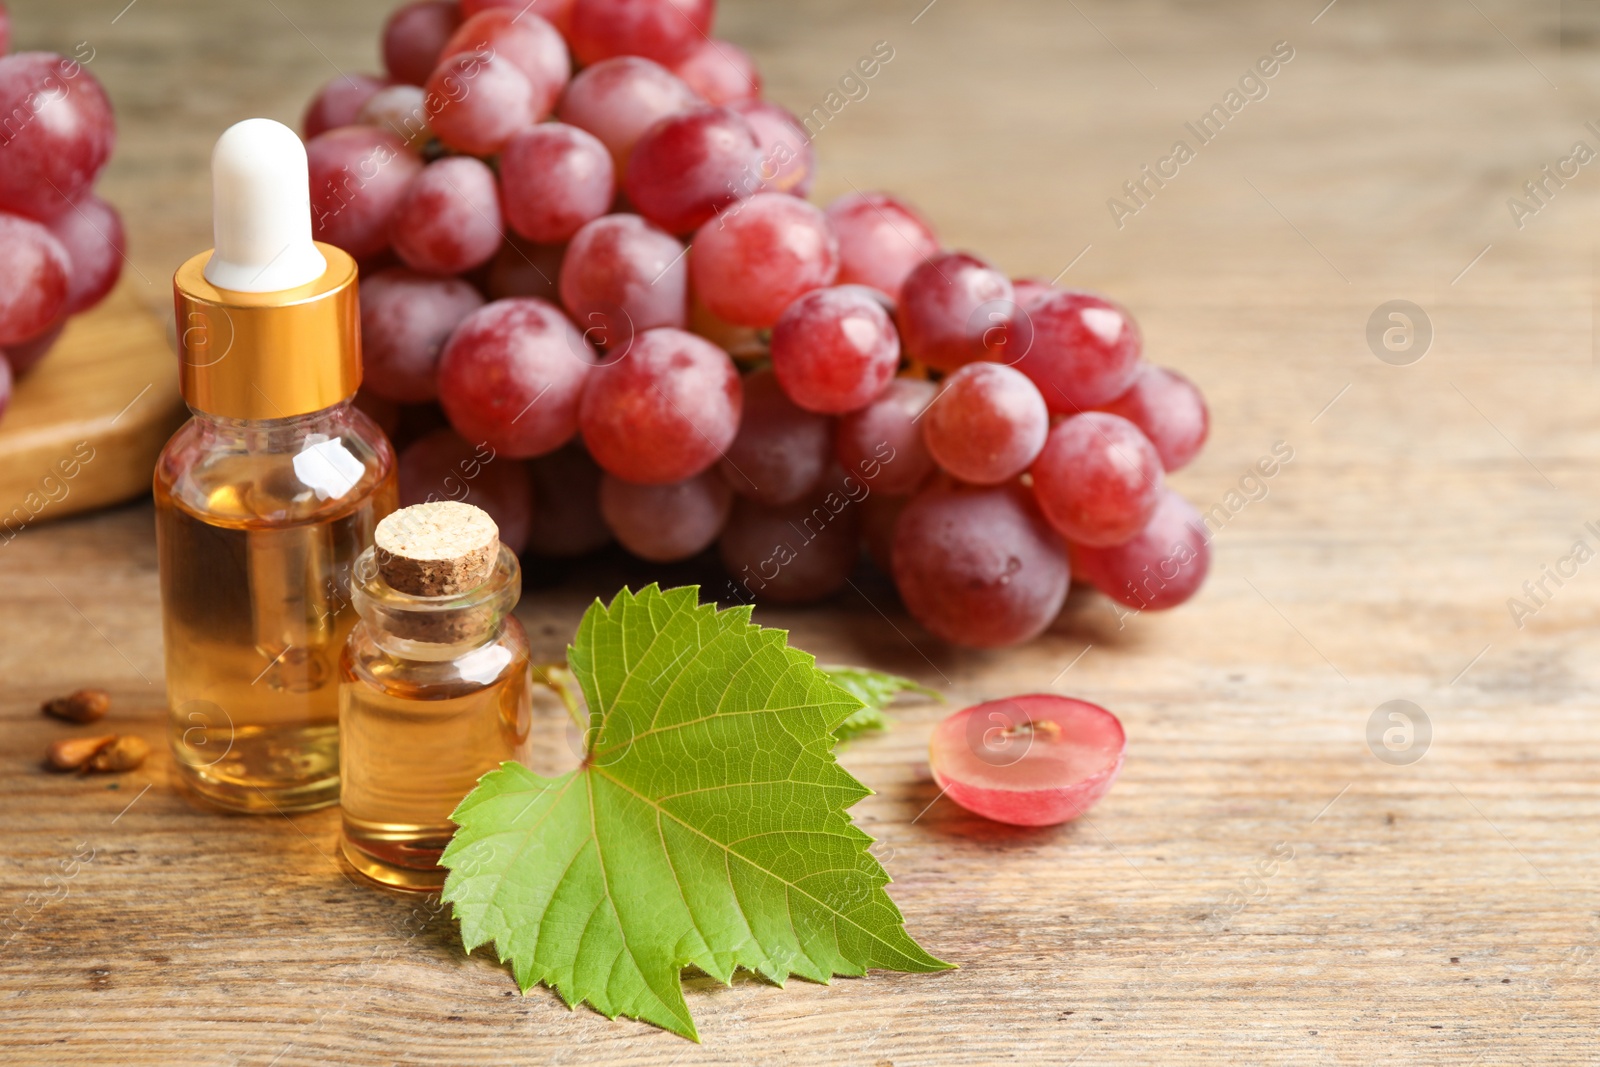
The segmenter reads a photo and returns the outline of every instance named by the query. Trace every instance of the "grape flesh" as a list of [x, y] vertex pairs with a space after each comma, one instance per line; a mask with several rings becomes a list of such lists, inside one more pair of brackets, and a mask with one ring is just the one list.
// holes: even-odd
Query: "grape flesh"
[[485, 303], [475, 288], [462, 279], [433, 277], [402, 268], [390, 268], [363, 278], [359, 287], [362, 333], [363, 389], [396, 403], [421, 403], [437, 399], [436, 368], [445, 342], [460, 323]]
[[617, 477], [640, 484], [662, 484], [681, 481], [706, 470], [722, 456], [737, 434], [742, 412], [742, 386], [736, 369], [726, 353], [699, 337], [675, 328], [661, 328], [642, 332], [623, 355], [597, 369], [582, 399], [580, 422], [584, 441], [598, 465]]
[[427, 165], [406, 187], [390, 219], [390, 242], [395, 252], [408, 266], [425, 273], [449, 275], [471, 270], [487, 262], [502, 245], [500, 198], [493, 171], [481, 161], [465, 155], [441, 158]]
[[792, 303], [805, 293], [832, 284], [838, 270], [838, 246], [821, 211], [803, 200], [782, 194], [760, 192], [724, 215], [705, 223], [695, 235], [689, 270], [696, 294], [713, 314], [733, 324], [757, 327], [772, 327]]
[[1034, 490], [1042, 511], [1059, 533], [1075, 545], [1110, 546], [1127, 541], [1145, 527], [1161, 498], [1163, 485], [1162, 464], [1155, 448], [1133, 423], [1115, 414], [1092, 412], [1070, 417], [1055, 425], [1031, 469]]
[[613, 160], [603, 144], [591, 134], [576, 127], [552, 121], [528, 129], [510, 140], [500, 158], [500, 175], [507, 221], [516, 233], [534, 242], [559, 243], [570, 240], [583, 225], [606, 214], [616, 193]]
[[305, 139], [310, 140], [330, 130], [355, 124], [362, 107], [387, 84], [384, 80], [376, 76], [364, 74], [340, 74], [329, 80], [312, 99], [302, 118], [302, 130]]
[[828, 417], [804, 410], [792, 402], [770, 370], [757, 370], [743, 379], [743, 411], [738, 433], [720, 463], [721, 474], [734, 491], [769, 507], [791, 503], [815, 488], [831, 463], [832, 425]]
[[937, 386], [925, 380], [910, 378], [894, 378], [883, 393], [868, 405], [840, 418], [835, 435], [835, 457], [844, 469], [860, 477], [872, 487], [874, 494], [909, 494], [921, 486], [935, 470], [935, 463], [925, 444], [919, 418], [938, 392]]
[[611, 542], [612, 536], [600, 512], [599, 492], [602, 472], [579, 443], [573, 442], [549, 454], [526, 461], [531, 474], [536, 506], [526, 546], [530, 552], [546, 557], [569, 558], [588, 554]]
[[0, 130], [0, 209], [38, 220], [55, 219], [86, 194], [109, 157], [116, 137], [111, 105], [100, 83], [77, 62], [50, 53], [26, 52], [0, 57], [0, 115], [6, 118]]
[[396, 134], [373, 127], [352, 126], [334, 129], [315, 137], [307, 145], [314, 238], [336, 245], [360, 260], [389, 249], [389, 222], [412, 179], [423, 169], [421, 160]]
[[970, 362], [990, 358], [991, 350], [1004, 338], [1003, 324], [1010, 316], [1013, 291], [1010, 281], [984, 261], [967, 253], [951, 252], [920, 262], [905, 278], [899, 294], [899, 318], [902, 343], [908, 355], [940, 370], [953, 371]]
[[1002, 647], [1032, 639], [1050, 625], [1064, 602], [1071, 576], [1065, 546], [1039, 512], [1030, 492], [1017, 484], [978, 488], [936, 483], [914, 496], [898, 519], [892, 551], [893, 577], [910, 614], [934, 635], [954, 644], [982, 648]]
[[741, 115], [728, 108], [704, 107], [664, 118], [640, 137], [633, 147], [622, 182], [630, 203], [647, 219], [672, 233], [687, 234], [754, 190], [746, 184], [759, 167], [759, 150], [754, 131]]
[[539, 245], [509, 234], [490, 264], [484, 278], [485, 289], [490, 299], [496, 300], [516, 296], [532, 296], [554, 303], [560, 303], [558, 281], [565, 254], [565, 245]]
[[1180, 494], [1166, 488], [1144, 529], [1121, 545], [1101, 548], [1073, 545], [1072, 561], [1079, 576], [1113, 599], [1138, 610], [1164, 610], [1177, 606], [1193, 596], [1203, 583], [1210, 566], [1209, 537], [1199, 513]]
[[1186, 466], [1203, 447], [1209, 431], [1209, 414], [1202, 393], [1188, 378], [1174, 371], [1143, 363], [1133, 383], [1126, 392], [1104, 405], [1100, 409], [1123, 417], [1134, 423], [1153, 444], [1166, 471], [1171, 472]]
[[713, 105], [724, 105], [759, 97], [762, 85], [761, 78], [753, 60], [746, 51], [728, 41], [702, 38], [693, 45], [687, 55], [672, 68], [703, 100]]
[[771, 509], [746, 498], [738, 499], [719, 542], [719, 554], [738, 597], [778, 603], [810, 603], [830, 597], [845, 585], [860, 556], [861, 502], [868, 491], [860, 480], [828, 477], [816, 490], [796, 502]]
[[839, 281], [870, 286], [898, 300], [905, 281], [914, 269], [939, 254], [939, 243], [932, 227], [909, 205], [886, 192], [848, 193], [829, 205], [826, 214], [838, 238], [840, 249]]
[[536, 90], [526, 74], [504, 55], [490, 51], [487, 55], [468, 51], [443, 60], [426, 82], [429, 125], [445, 145], [468, 155], [485, 156], [497, 154], [511, 138], [537, 121]]
[[572, 7], [569, 28], [569, 41], [580, 62], [586, 65], [619, 56], [643, 56], [670, 67], [686, 58], [697, 43], [709, 36], [715, 0], [576, 0]]
[[526, 545], [535, 505], [525, 464], [501, 454], [486, 442], [465, 439], [446, 426], [418, 439], [400, 453], [397, 466], [401, 506], [448, 500], [471, 504], [487, 512], [499, 528], [499, 538], [514, 552], [520, 553]]
[[621, 546], [640, 558], [656, 562], [670, 562], [693, 557], [714, 543], [727, 521], [733, 502], [733, 492], [715, 472], [707, 471], [683, 481], [658, 485], [638, 485], [604, 474], [600, 489], [600, 508], [607, 524]]
[[986, 702], [951, 714], [935, 729], [930, 740], [930, 763], [936, 781], [946, 796], [965, 809], [991, 820], [1019, 826], [1050, 826], [1070, 821], [1086, 813], [1110, 790], [1122, 767], [1126, 743], [1125, 731], [1115, 715], [1092, 703], [1052, 694], [1031, 694]]
[[1012, 363], [1035, 382], [1052, 412], [1072, 414], [1108, 403], [1129, 389], [1138, 371], [1142, 342], [1136, 323], [1122, 308], [1094, 294], [1065, 290], [1052, 293], [1023, 310], [1004, 330], [1009, 348], [1017, 354]]
[[397, 82], [418, 86], [422, 86], [438, 63], [444, 46], [461, 22], [461, 9], [453, 0], [416, 0], [394, 10], [385, 24], [382, 36], [382, 51], [385, 67], [390, 77]]
[[752, 99], [729, 104], [730, 108], [745, 118], [755, 135], [758, 147], [759, 162], [755, 172], [741, 183], [752, 193], [757, 191], [786, 193], [803, 198], [808, 195], [815, 175], [815, 152], [806, 129], [793, 114], [783, 107], [764, 100]]
[[529, 12], [500, 8], [481, 12], [468, 18], [446, 43], [441, 58], [448, 59], [463, 53], [506, 58], [525, 75], [531, 88], [532, 121], [540, 121], [550, 114], [561, 92], [571, 77], [570, 57], [560, 33], [542, 18]]
[[899, 339], [890, 316], [868, 290], [856, 285], [811, 290], [792, 302], [774, 327], [771, 339], [772, 366], [787, 395], [806, 410], [827, 413], [844, 413], [862, 408], [883, 392], [899, 365], [900, 351]]
[[452, 425], [468, 440], [488, 442], [496, 451], [513, 458], [529, 458], [555, 450], [572, 438], [577, 430], [579, 404], [597, 357], [593, 349], [555, 306], [534, 298], [515, 298], [492, 302], [468, 316], [449, 337], [438, 364], [437, 381], [440, 402]]
[[64, 313], [68, 300], [73, 266], [65, 249], [44, 225], [18, 215], [0, 214], [0, 347], [28, 341], [47, 330]]
[[71, 265], [68, 280], [68, 292], [64, 313], [70, 315], [93, 307], [108, 295], [120, 276], [124, 261], [125, 233], [120, 214], [107, 202], [91, 193], [49, 224], [48, 228], [61, 244]]
[[636, 56], [622, 56], [585, 67], [569, 82], [556, 111], [561, 121], [590, 132], [604, 144], [612, 155], [616, 176], [622, 177], [633, 149], [640, 137], [661, 119], [692, 110], [702, 103], [691, 88], [669, 70], [650, 60]]
[[962, 481], [980, 485], [992, 485], [1007, 481], [1028, 468], [1043, 447], [1049, 430], [1049, 413], [1037, 389], [1022, 373], [998, 363], [970, 363], [948, 377], [921, 421], [925, 444], [939, 466]]
[[609, 352], [625, 352], [642, 332], [659, 327], [681, 328], [686, 323], [688, 275], [682, 243], [634, 214], [603, 216], [580, 229], [567, 248], [559, 279], [562, 302], [587, 339]]

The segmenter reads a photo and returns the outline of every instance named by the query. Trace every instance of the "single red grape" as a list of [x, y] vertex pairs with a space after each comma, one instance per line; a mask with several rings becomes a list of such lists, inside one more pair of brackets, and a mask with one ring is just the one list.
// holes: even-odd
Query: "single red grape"
[[525, 241], [513, 235], [509, 235], [491, 262], [485, 277], [485, 287], [489, 298], [495, 300], [516, 296], [532, 296], [554, 303], [560, 303], [558, 281], [565, 253], [565, 245], [540, 245]]
[[1072, 414], [1106, 404], [1126, 391], [1137, 374], [1142, 345], [1137, 325], [1124, 309], [1094, 294], [1061, 289], [1023, 309], [1004, 329], [1006, 349], [1019, 353], [1009, 361], [1035, 382], [1053, 412]]
[[769, 507], [794, 502], [814, 488], [832, 463], [832, 426], [829, 418], [801, 409], [790, 400], [770, 370], [756, 370], [743, 379], [744, 409], [738, 433], [720, 463], [721, 475], [735, 491]]
[[702, 38], [693, 44], [687, 55], [673, 67], [674, 72], [688, 84], [699, 96], [712, 105], [724, 105], [759, 97], [762, 85], [761, 77], [749, 53], [728, 41]]
[[939, 466], [964, 482], [989, 486], [1010, 480], [1028, 468], [1043, 447], [1049, 428], [1049, 413], [1036, 387], [1020, 372], [1000, 364], [981, 362], [967, 364], [946, 379], [922, 420], [923, 437], [929, 451]]
[[913, 496], [897, 523], [892, 552], [893, 575], [898, 590], [912, 616], [934, 635], [955, 644], [982, 648], [999, 647], [1023, 642], [1041, 633], [1059, 613], [1071, 579], [1065, 546], [1040, 513], [1030, 491], [1015, 483], [987, 488], [936, 483]]
[[829, 597], [845, 586], [860, 556], [861, 501], [867, 489], [860, 481], [828, 476], [816, 490], [794, 503], [770, 509], [744, 497], [737, 500], [719, 542], [719, 554], [740, 595], [776, 603], [811, 603]]
[[1209, 414], [1202, 394], [1192, 381], [1175, 371], [1143, 363], [1129, 390], [1100, 408], [1121, 416], [1135, 424], [1155, 446], [1165, 471], [1175, 471], [1188, 464], [1199, 452], [1208, 436]]
[[1191, 597], [1202, 585], [1210, 565], [1209, 535], [1199, 514], [1181, 495], [1169, 488], [1164, 490], [1155, 510], [1144, 529], [1123, 544], [1101, 548], [1073, 545], [1072, 562], [1079, 576], [1110, 597], [1138, 610], [1163, 610], [1177, 606]]
[[125, 232], [120, 214], [107, 202], [90, 193], [47, 226], [67, 253], [70, 266], [65, 314], [75, 314], [99, 303], [112, 290], [121, 274], [125, 250]]
[[0, 157], [0, 210], [46, 221], [57, 217], [88, 193], [96, 176], [109, 158], [116, 136], [111, 104], [99, 82], [78, 63], [58, 55], [39, 52], [24, 52], [0, 58]]
[[65, 312], [69, 296], [73, 267], [66, 250], [44, 225], [22, 216], [0, 213], [0, 347], [29, 341], [45, 331]]
[[706, 222], [694, 236], [690, 272], [695, 292], [711, 312], [730, 323], [759, 327], [773, 326], [792, 303], [805, 293], [832, 284], [838, 269], [837, 244], [821, 211], [804, 201], [784, 194], [759, 193], [724, 215]]
[[39, 335], [17, 344], [7, 346], [3, 352], [4, 357], [15, 377], [19, 378], [30, 371], [49, 351], [61, 335], [66, 325], [66, 320], [63, 318], [58, 320]]
[[760, 159], [755, 172], [741, 183], [752, 193], [757, 191], [786, 193], [803, 198], [808, 195], [815, 175], [815, 155], [811, 140], [804, 127], [790, 111], [776, 104], [758, 99], [750, 99], [727, 105], [733, 110], [743, 116], [755, 134]]
[[449, 428], [441, 428], [414, 442], [400, 454], [397, 465], [401, 506], [445, 500], [463, 502], [481, 508], [497, 523], [500, 540], [518, 554], [525, 546], [536, 505], [524, 463], [497, 452], [489, 443], [466, 440]]
[[591, 134], [576, 127], [557, 122], [546, 122], [520, 133], [507, 144], [500, 158], [499, 169], [507, 221], [516, 233], [534, 242], [557, 243], [568, 241], [585, 224], [606, 214], [615, 196], [615, 179], [612, 158], [602, 143]]
[[611, 542], [612, 535], [600, 511], [599, 492], [602, 473], [579, 442], [574, 441], [551, 453], [526, 461], [531, 475], [536, 507], [528, 539], [528, 551], [541, 556], [560, 558], [583, 556]]
[[460, 6], [453, 0], [414, 0], [394, 10], [386, 22], [382, 34], [382, 50], [386, 71], [395, 81], [416, 86], [423, 85], [439, 61], [445, 43], [460, 25], [462, 16]]
[[539, 120], [536, 91], [528, 76], [506, 56], [490, 50], [486, 53], [464, 52], [445, 59], [430, 76], [425, 86], [429, 125], [446, 146], [467, 154], [485, 156], [497, 154], [512, 137]]
[[302, 134], [308, 141], [330, 130], [356, 123], [361, 109], [371, 97], [388, 84], [384, 79], [374, 75], [362, 74], [340, 74], [329, 80], [311, 100], [302, 118]]
[[450, 336], [439, 360], [437, 380], [440, 402], [452, 425], [468, 440], [486, 440], [499, 452], [513, 458], [529, 458], [551, 452], [572, 438], [577, 430], [580, 399], [594, 369], [595, 351], [555, 306], [535, 298], [515, 298], [492, 302], [469, 315]]
[[393, 249], [408, 266], [427, 274], [452, 275], [473, 269], [488, 261], [501, 246], [501, 212], [494, 174], [486, 164], [469, 156], [444, 157], [427, 165], [406, 187], [390, 219], [390, 239]]
[[605, 474], [600, 486], [600, 506], [604, 519], [620, 544], [635, 556], [655, 562], [670, 562], [693, 557], [714, 543], [726, 523], [733, 504], [733, 494], [725, 482], [710, 470], [683, 481], [658, 485], [639, 485]]
[[742, 392], [738, 373], [727, 354], [703, 339], [673, 327], [643, 331], [622, 356], [596, 369], [582, 399], [580, 418], [583, 438], [597, 464], [613, 475], [639, 484], [662, 484], [684, 480], [710, 467], [731, 445], [741, 420]]
[[589, 223], [579, 230], [566, 250], [559, 279], [562, 301], [576, 324], [594, 344], [610, 352], [625, 352], [641, 332], [658, 327], [681, 327], [686, 323], [688, 274], [681, 242], [635, 215], [608, 215]]
[[901, 340], [908, 355], [938, 369], [952, 371], [971, 361], [987, 359], [1004, 337], [1003, 325], [1012, 313], [1013, 288], [1007, 278], [984, 261], [967, 253], [951, 252], [920, 262], [906, 277], [899, 293], [899, 317]]
[[1087, 812], [1108, 792], [1121, 770], [1126, 744], [1125, 731], [1116, 716], [1095, 704], [1052, 694], [1032, 694], [986, 702], [954, 713], [935, 728], [930, 741], [930, 763], [936, 782], [950, 799], [967, 810], [994, 821], [1021, 826], [1050, 826], [1073, 820]]
[[340, 247], [358, 259], [375, 255], [389, 249], [389, 221], [412, 179], [423, 169], [421, 160], [396, 134], [373, 127], [353, 126], [329, 130], [307, 143], [314, 237]]
[[829, 205], [826, 214], [838, 238], [840, 249], [840, 282], [871, 286], [898, 300], [905, 280], [915, 268], [939, 253], [939, 242], [931, 226], [909, 205], [886, 192], [848, 193]]
[[499, 8], [484, 11], [467, 18], [444, 45], [440, 58], [448, 59], [464, 53], [480, 56], [494, 55], [506, 58], [526, 76], [533, 91], [532, 102], [533, 121], [539, 121], [549, 115], [571, 75], [571, 60], [561, 34], [545, 20], [530, 12]]
[[759, 166], [759, 151], [754, 132], [742, 116], [728, 108], [704, 107], [661, 119], [635, 143], [623, 179], [623, 188], [633, 206], [647, 219], [670, 232], [682, 234], [696, 229], [733, 203], [755, 191], [745, 183]]
[[876, 494], [909, 494], [921, 486], [934, 471], [935, 463], [924, 441], [919, 419], [937, 393], [937, 386], [925, 379], [894, 378], [882, 393], [868, 405], [842, 417], [839, 421], [835, 437], [835, 455], [841, 467], [866, 481]]
[[1091, 412], [1069, 417], [1052, 428], [1042, 450], [1031, 468], [1034, 491], [1043, 513], [1061, 535], [1076, 545], [1112, 546], [1129, 540], [1145, 526], [1161, 498], [1163, 485], [1162, 468], [1157, 450], [1132, 422], [1114, 414]]
[[470, 284], [459, 278], [430, 277], [404, 268], [391, 268], [363, 278], [359, 288], [362, 333], [363, 389], [397, 403], [419, 403], [437, 399], [436, 369], [444, 344], [456, 327], [469, 315], [484, 305], [484, 300]]
[[619, 56], [636, 55], [670, 66], [683, 60], [698, 43], [710, 34], [715, 0], [576, 0], [571, 11], [569, 37], [574, 52], [584, 65]]
[[659, 120], [694, 109], [702, 103], [690, 87], [664, 67], [643, 57], [623, 56], [587, 66], [572, 79], [562, 97], [557, 112], [560, 120], [595, 135], [612, 155], [617, 177], [624, 175], [631, 152], [641, 136]]
[[828, 413], [845, 413], [862, 408], [883, 392], [899, 365], [900, 345], [892, 320], [881, 304], [862, 286], [841, 286], [814, 290], [793, 301], [775, 325], [771, 339], [771, 358], [777, 379], [794, 402], [807, 410]]

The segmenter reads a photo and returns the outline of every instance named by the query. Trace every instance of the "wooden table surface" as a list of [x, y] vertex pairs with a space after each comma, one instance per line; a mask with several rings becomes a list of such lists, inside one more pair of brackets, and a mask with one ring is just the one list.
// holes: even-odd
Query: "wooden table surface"
[[[927, 210], [951, 245], [978, 249], [1010, 270], [1108, 290], [1137, 312], [1152, 356], [1203, 383], [1215, 422], [1208, 451], [1174, 483], [1218, 518], [1210, 583], [1180, 611], [1119, 619], [1102, 598], [1077, 596], [1050, 633], [1026, 648], [978, 654], [941, 647], [907, 619], [881, 578], [821, 609], [757, 612], [824, 659], [906, 671], [963, 704], [1020, 691], [1055, 690], [1102, 702], [1123, 717], [1131, 741], [1121, 782], [1089, 819], [1051, 831], [1000, 830], [936, 798], [924, 745], [944, 707], [907, 705], [892, 732], [848, 746], [842, 760], [877, 793], [854, 810], [882, 852], [912, 934], [961, 970], [933, 976], [879, 974], [829, 985], [688, 982], [704, 1045], [562, 1004], [542, 988], [523, 998], [491, 958], [464, 956], [452, 924], [427, 904], [357, 886], [334, 859], [337, 814], [231, 819], [194, 811], [169, 788], [166, 752], [120, 781], [51, 776], [37, 762], [60, 727], [37, 715], [39, 700], [90, 683], [114, 692], [113, 726], [164, 743], [156, 562], [148, 502], [33, 529], [0, 546], [0, 787], [5, 831], [0, 890], [9, 939], [0, 953], [0, 1057], [7, 1063], [131, 1064], [528, 1063], [1142, 1064], [1155, 1062], [1505, 1064], [1598, 1062], [1600, 657], [1600, 502], [1595, 491], [1600, 415], [1593, 302], [1598, 166], [1567, 163], [1578, 140], [1600, 149], [1600, 17], [1594, 4], [1476, 0], [1386, 5], [1367, 0], [1213, 4], [941, 0], [758, 2], [726, 2], [721, 31], [755, 52], [774, 99], [807, 112], [881, 39], [894, 58], [817, 136], [820, 200], [854, 188], [896, 189]], [[121, 142], [102, 188], [128, 215], [135, 287], [161, 310], [174, 264], [208, 242], [206, 151], [224, 124], [257, 113], [290, 121], [332, 71], [372, 69], [384, 2], [16, 1], [19, 45], [68, 51], [83, 40], [120, 113]], [[615, 567], [589, 567], [527, 597], [521, 611], [542, 651], [559, 652], [588, 599], [616, 587]], [[1368, 317], [1395, 298], [1424, 308], [1433, 339], [1421, 361], [1391, 366], [1368, 346]], [[1389, 700], [1414, 701], [1432, 722], [1426, 756], [1406, 766], [1378, 758], [1367, 742], [1368, 719]], [[1186, 131], [1280, 40], [1294, 55], [1208, 144]], [[1196, 153], [1119, 228], [1106, 202], [1181, 137]], [[1508, 205], [1547, 164], [1567, 171], [1519, 220]], [[1250, 474], [1280, 441], [1293, 455], [1270, 480]], [[93, 850], [63, 887], [52, 872]]]

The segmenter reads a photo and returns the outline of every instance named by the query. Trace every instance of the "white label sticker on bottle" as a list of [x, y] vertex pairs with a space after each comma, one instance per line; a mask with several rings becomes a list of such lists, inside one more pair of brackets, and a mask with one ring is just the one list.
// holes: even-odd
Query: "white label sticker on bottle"
[[342, 497], [361, 480], [364, 470], [363, 465], [338, 438], [317, 440], [322, 435], [312, 435], [306, 447], [293, 458], [293, 469], [301, 483], [312, 489], [320, 501]]

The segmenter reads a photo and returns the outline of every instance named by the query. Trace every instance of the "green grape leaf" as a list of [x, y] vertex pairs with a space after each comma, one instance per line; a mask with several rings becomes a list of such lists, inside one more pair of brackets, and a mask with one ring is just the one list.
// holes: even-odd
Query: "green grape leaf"
[[451, 870], [442, 898], [452, 904], [467, 951], [491, 941], [523, 991], [542, 981], [572, 1005], [585, 1001], [609, 1018], [627, 1015], [699, 1040], [681, 990], [681, 970], [690, 965], [725, 983], [742, 967], [781, 985], [792, 974], [823, 983], [835, 975], [862, 975], [870, 968], [929, 973], [951, 966], [927, 954], [906, 932], [902, 915], [884, 890], [889, 877], [866, 847], [873, 839], [853, 824], [845, 810], [870, 792], [833, 760], [834, 729], [862, 704], [817, 668], [812, 656], [787, 646], [787, 633], [751, 624], [749, 608], [700, 605], [695, 586], [662, 591], [654, 585], [590, 606], [569, 649], [569, 665], [587, 700], [589, 724], [580, 768], [551, 780], [510, 762], [484, 776], [451, 816], [459, 826], [440, 862]]
[[907, 678], [889, 673], [849, 667], [827, 667], [822, 669], [834, 683], [861, 701], [864, 706], [846, 717], [834, 731], [840, 741], [848, 740], [866, 731], [886, 728], [889, 722], [882, 709], [901, 693], [912, 692], [942, 701], [944, 697], [936, 691]]

